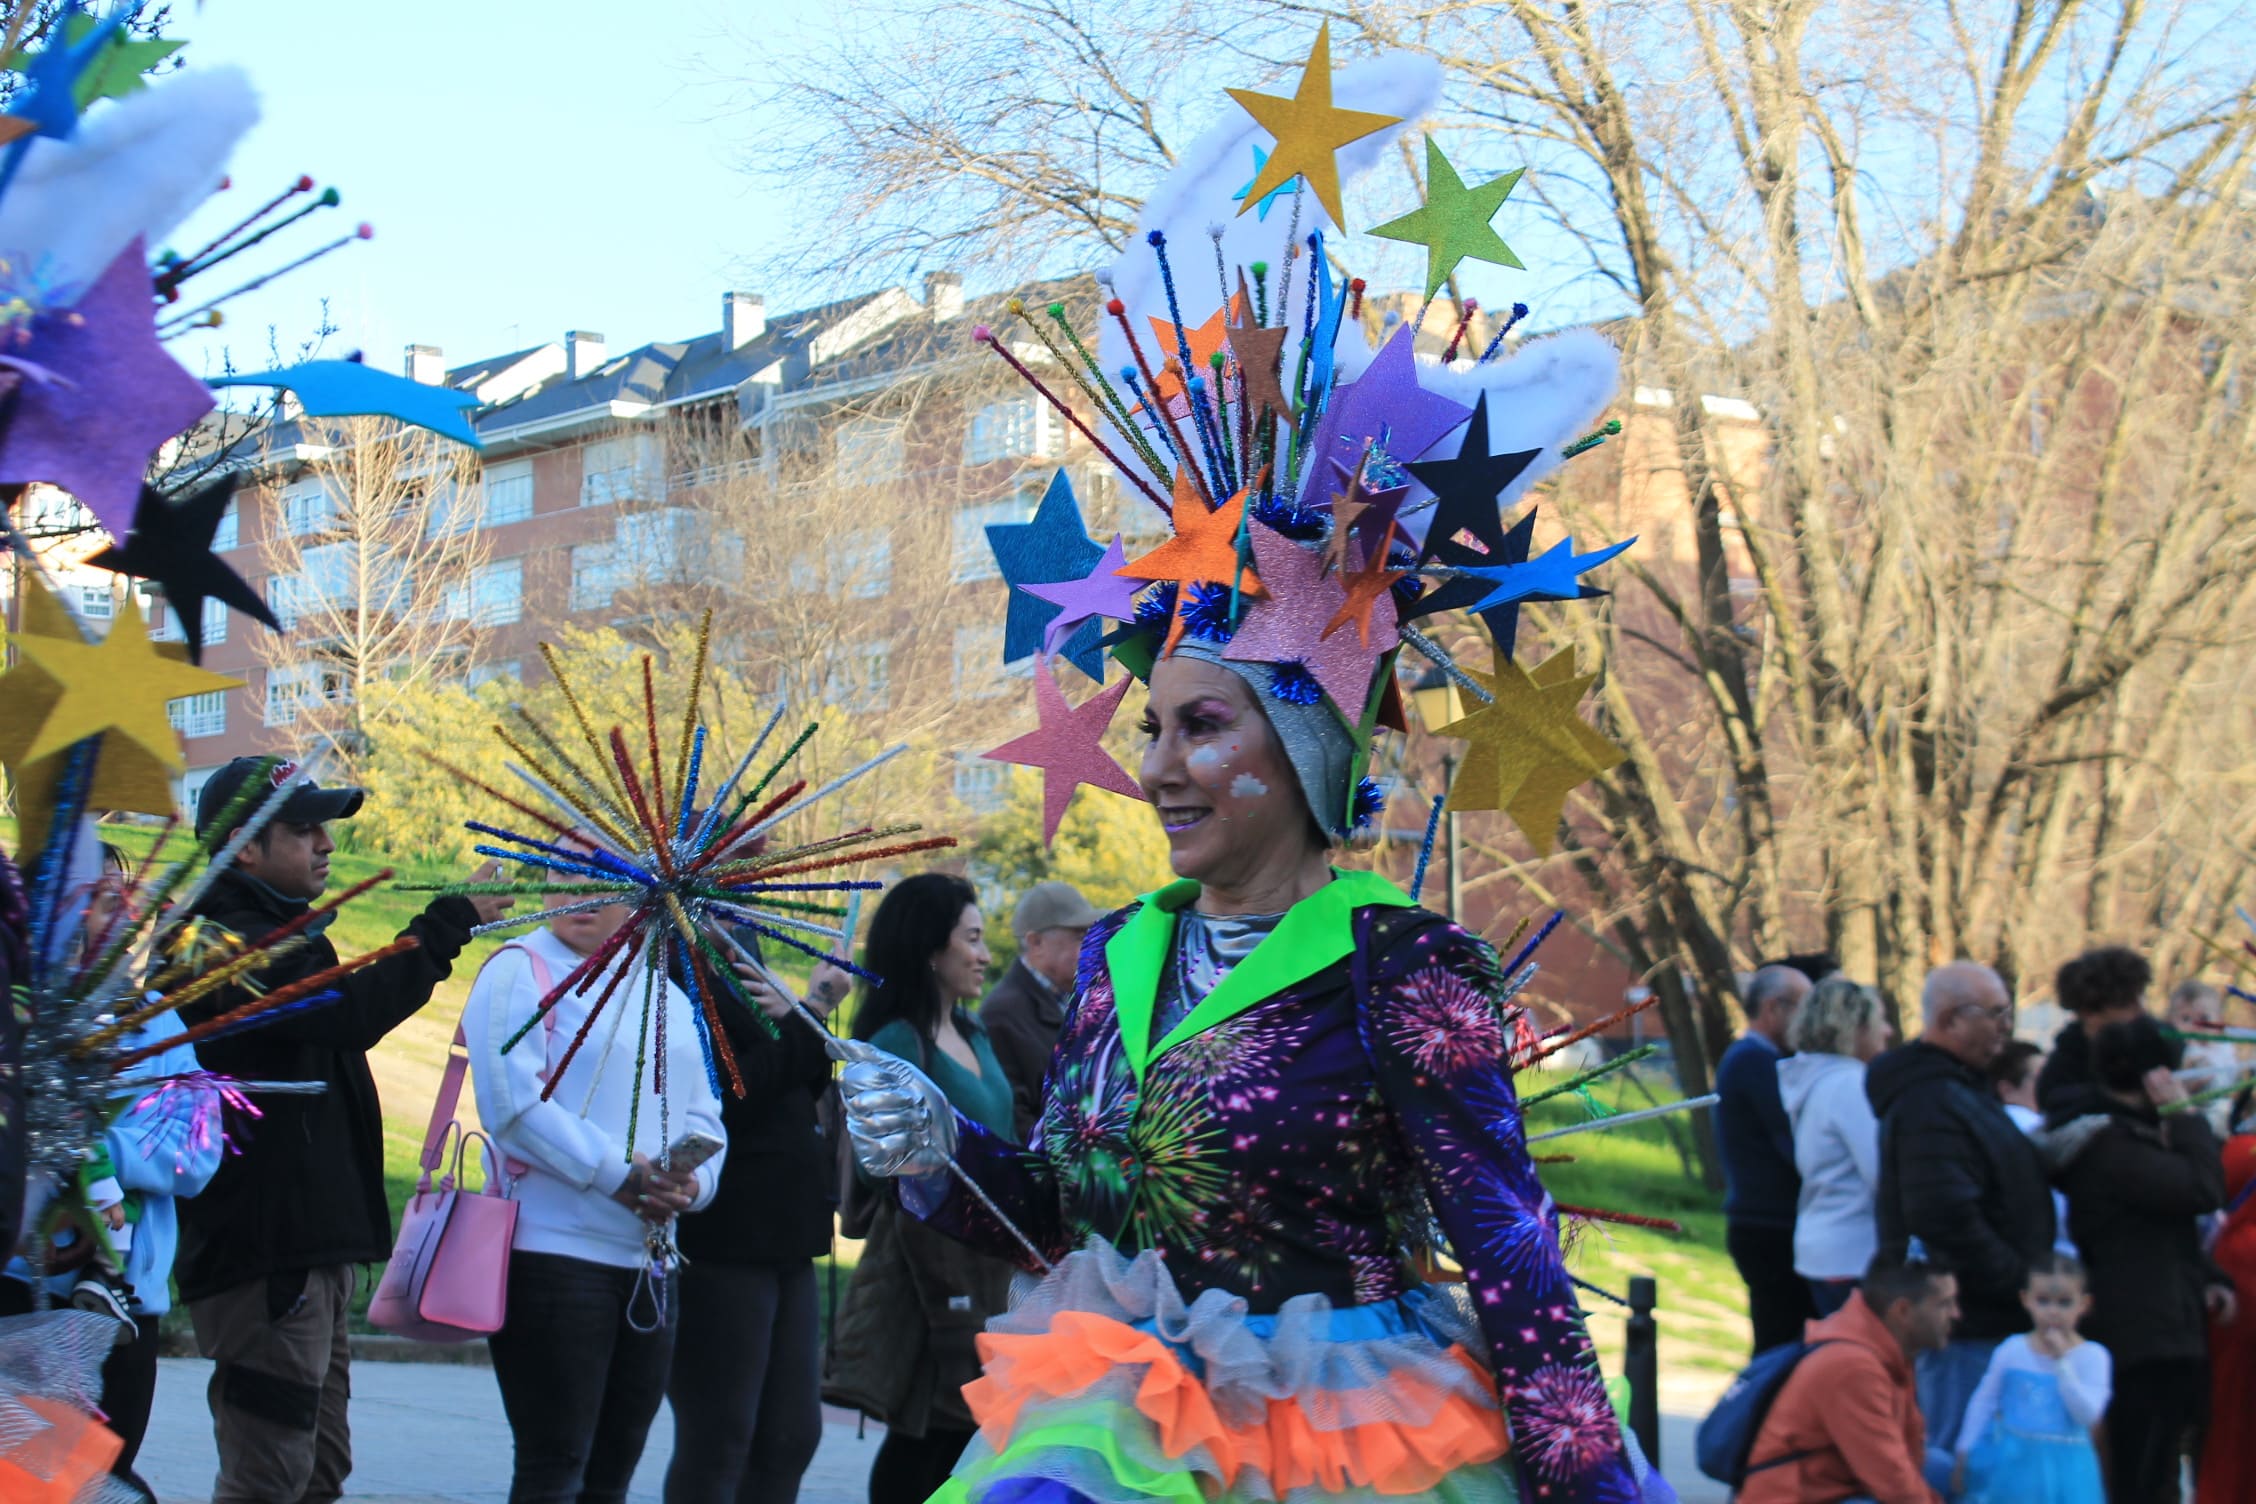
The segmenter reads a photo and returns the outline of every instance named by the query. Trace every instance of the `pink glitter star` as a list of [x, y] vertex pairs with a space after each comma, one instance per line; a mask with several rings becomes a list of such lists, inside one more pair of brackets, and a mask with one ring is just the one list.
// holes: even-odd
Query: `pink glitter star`
[[1133, 678], [1125, 676], [1078, 707], [1069, 706], [1055, 680], [1051, 658], [1038, 659], [1035, 684], [1039, 729], [986, 752], [987, 759], [1041, 768], [1044, 775], [1044, 840], [1052, 842], [1076, 787], [1086, 784], [1142, 801], [1140, 787], [1101, 746], [1101, 738]]

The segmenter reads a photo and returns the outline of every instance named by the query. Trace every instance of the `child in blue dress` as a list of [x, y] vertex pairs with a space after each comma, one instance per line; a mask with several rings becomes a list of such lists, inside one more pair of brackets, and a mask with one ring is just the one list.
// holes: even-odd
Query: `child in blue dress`
[[2092, 1432], [2105, 1414], [2111, 1395], [2111, 1360], [2106, 1348], [2079, 1335], [2076, 1327], [2091, 1305], [2081, 1264], [2071, 1255], [2053, 1252], [2035, 1263], [2020, 1297], [2035, 1323], [2033, 1332], [2008, 1338], [1999, 1346], [1969, 1403], [1959, 1435], [1959, 1468], [1963, 1481], [1962, 1504], [2104, 1504], [2105, 1494]]

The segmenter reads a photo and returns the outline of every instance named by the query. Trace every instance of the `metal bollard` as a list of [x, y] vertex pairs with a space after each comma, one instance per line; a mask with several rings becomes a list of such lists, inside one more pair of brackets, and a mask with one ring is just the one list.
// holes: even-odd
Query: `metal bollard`
[[1654, 1314], [1657, 1302], [1656, 1281], [1649, 1277], [1631, 1277], [1628, 1286], [1630, 1313], [1626, 1325], [1624, 1372], [1630, 1389], [1628, 1425], [1655, 1470], [1661, 1466], [1658, 1390], [1657, 1325]]

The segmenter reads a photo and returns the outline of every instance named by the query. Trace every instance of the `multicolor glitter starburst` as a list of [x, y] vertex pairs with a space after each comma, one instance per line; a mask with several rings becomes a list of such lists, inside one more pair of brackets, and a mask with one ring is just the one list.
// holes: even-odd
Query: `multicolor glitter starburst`
[[1557, 1479], [1574, 1479], [1615, 1458], [1620, 1446], [1620, 1424], [1598, 1372], [1590, 1365], [1547, 1364], [1535, 1370], [1510, 1397], [1508, 1409], [1516, 1448], [1539, 1475]]
[[1423, 1074], [1444, 1080], [1475, 1072], [1492, 1072], [1502, 1058], [1505, 1044], [1501, 1021], [1491, 995], [1452, 970], [1430, 966], [1411, 975], [1404, 983], [1401, 1005], [1386, 1018], [1384, 1026], [1393, 1041]]
[[1226, 1177], [1219, 1164], [1221, 1139], [1203, 1092], [1187, 1078], [1153, 1075], [1130, 1126], [1127, 1140], [1140, 1172], [1134, 1188], [1130, 1228], [1136, 1247], [1197, 1244], [1208, 1212], [1224, 1188]]

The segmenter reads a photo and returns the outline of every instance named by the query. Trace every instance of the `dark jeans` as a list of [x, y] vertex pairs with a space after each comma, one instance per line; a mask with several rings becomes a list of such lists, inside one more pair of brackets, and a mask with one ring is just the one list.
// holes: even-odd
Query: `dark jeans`
[[[104, 1363], [100, 1404], [109, 1427], [124, 1443], [111, 1469], [111, 1475], [138, 1491], [145, 1498], [154, 1499], [153, 1491], [131, 1468], [145, 1437], [152, 1407], [157, 1373], [159, 1320], [156, 1316], [137, 1316], [135, 1338], [114, 1348]], [[0, 1277], [0, 1317], [27, 1314], [34, 1309], [31, 1288], [20, 1280]]]
[[636, 1293], [638, 1271], [556, 1255], [515, 1252], [509, 1270], [507, 1324], [487, 1340], [514, 1444], [514, 1469], [509, 1504], [618, 1504], [623, 1501], [662, 1397], [676, 1330], [670, 1321], [640, 1332], [628, 1321], [630, 1299], [635, 1321], [649, 1326], [654, 1315], [648, 1288]]
[[2207, 1364], [2193, 1358], [2124, 1364], [2115, 1370], [2112, 1398], [2104, 1422], [2108, 1440], [2109, 1497], [2114, 1504], [2175, 1504], [2179, 1498], [2180, 1460], [2198, 1437], [2208, 1407]]
[[675, 1426], [674, 1450], [665, 1481], [665, 1504], [796, 1504], [801, 1476], [815, 1454], [822, 1435], [816, 1282], [812, 1262], [778, 1266], [728, 1263], [704, 1258], [686, 1265], [679, 1278], [680, 1324], [667, 1389]]
[[932, 1428], [920, 1439], [889, 1430], [874, 1460], [869, 1481], [869, 1504], [924, 1504], [945, 1482], [975, 1432]]
[[1818, 1315], [1806, 1281], [1794, 1271], [1793, 1228], [1770, 1228], [1734, 1222], [1727, 1225], [1726, 1247], [1749, 1292], [1749, 1309], [1753, 1332], [1753, 1351], [1758, 1352], [1803, 1339], [1805, 1323]]

